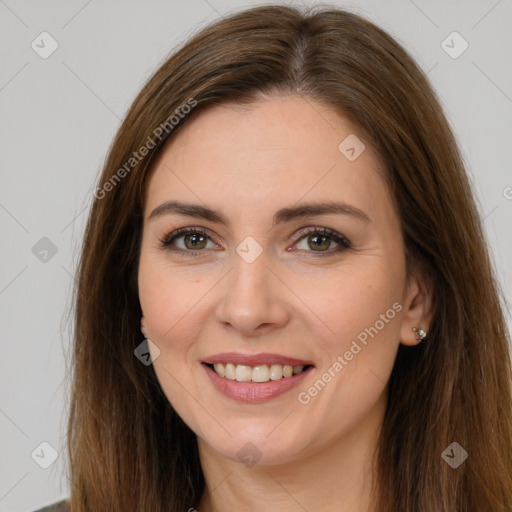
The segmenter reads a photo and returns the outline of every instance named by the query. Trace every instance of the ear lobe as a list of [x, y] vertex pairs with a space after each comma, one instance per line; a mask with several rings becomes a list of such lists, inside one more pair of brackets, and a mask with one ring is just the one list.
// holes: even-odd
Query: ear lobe
[[424, 273], [416, 272], [409, 280], [404, 307], [404, 313], [400, 333], [400, 341], [403, 345], [412, 346], [419, 344], [422, 340], [415, 330], [421, 329], [428, 333], [431, 327], [432, 321], [432, 309], [433, 303], [432, 286], [430, 282], [426, 277]]
[[145, 338], [148, 338], [147, 333], [145, 320], [143, 315], [141, 318], [141, 327], [140, 329]]

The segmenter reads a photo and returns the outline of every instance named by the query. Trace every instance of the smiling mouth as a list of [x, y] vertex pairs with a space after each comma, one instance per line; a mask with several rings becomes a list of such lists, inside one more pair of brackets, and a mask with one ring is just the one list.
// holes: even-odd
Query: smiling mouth
[[309, 369], [313, 365], [296, 365], [298, 366], [276, 364], [252, 366], [229, 363], [219, 363], [211, 364], [203, 363], [214, 371], [219, 376], [226, 379], [239, 382], [256, 383], [266, 383], [270, 381], [277, 381], [283, 379], [287, 379], [300, 374]]

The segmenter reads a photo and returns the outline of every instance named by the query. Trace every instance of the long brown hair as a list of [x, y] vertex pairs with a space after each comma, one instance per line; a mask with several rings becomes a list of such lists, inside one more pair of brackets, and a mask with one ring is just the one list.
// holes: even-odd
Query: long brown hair
[[[225, 102], [250, 103], [262, 93], [301, 94], [305, 99], [324, 103], [359, 127], [386, 164], [386, 177], [400, 216], [408, 265], [420, 264], [432, 283], [435, 316], [427, 340], [414, 347], [400, 346], [388, 387], [388, 403], [378, 447], [377, 512], [453, 512], [512, 511], [512, 376], [509, 341], [497, 283], [473, 197], [457, 145], [438, 100], [421, 69], [391, 36], [360, 16], [330, 6], [303, 11], [286, 6], [263, 6], [236, 13], [200, 31], [162, 64], [135, 99], [110, 148], [87, 223], [74, 298], [75, 318], [68, 442], [72, 511], [77, 512], [184, 511], [197, 506], [205, 489], [195, 435], [176, 414], [162, 392], [152, 366], [145, 366], [133, 353], [142, 341], [137, 275], [143, 217], [144, 192], [152, 160], [164, 143], [208, 105]], [[454, 440], [468, 453], [468, 458], [455, 470], [440, 455]]]

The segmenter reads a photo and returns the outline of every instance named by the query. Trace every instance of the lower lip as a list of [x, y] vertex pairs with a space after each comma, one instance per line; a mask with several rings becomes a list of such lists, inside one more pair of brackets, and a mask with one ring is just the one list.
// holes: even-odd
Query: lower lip
[[288, 377], [284, 377], [278, 380], [262, 383], [240, 382], [222, 377], [216, 373], [213, 369], [203, 363], [202, 365], [211, 381], [217, 390], [229, 398], [242, 402], [253, 403], [259, 403], [267, 401], [276, 397], [290, 390], [302, 382], [302, 381], [309, 373], [313, 368], [312, 366], [299, 374]]

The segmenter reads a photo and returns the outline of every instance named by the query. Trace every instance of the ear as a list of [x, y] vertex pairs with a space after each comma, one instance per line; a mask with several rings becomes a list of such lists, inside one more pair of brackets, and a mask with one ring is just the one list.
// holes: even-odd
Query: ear
[[417, 266], [410, 276], [406, 285], [404, 304], [404, 313], [402, 319], [400, 334], [400, 341], [403, 345], [412, 346], [419, 344], [422, 340], [416, 340], [416, 334], [412, 328], [420, 328], [428, 333], [432, 323], [432, 308], [433, 304], [432, 285], [426, 276]]
[[144, 316], [142, 316], [141, 319], [141, 327], [140, 329], [145, 338], [148, 338], [146, 326], [146, 324]]

